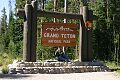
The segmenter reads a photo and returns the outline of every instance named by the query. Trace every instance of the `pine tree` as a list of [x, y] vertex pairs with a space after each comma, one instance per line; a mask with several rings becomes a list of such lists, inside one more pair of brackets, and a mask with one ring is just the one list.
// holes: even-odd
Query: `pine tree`
[[[20, 21], [24, 21], [22, 19], [18, 18], [12, 10], [12, 8], [10, 8], [9, 11], [9, 36], [10, 38], [9, 49], [8, 49], [10, 53], [13, 53], [15, 55], [20, 55], [18, 54], [22, 53], [22, 48], [23, 34], [23, 22]], [[11, 7], [11, 1], [10, 3], [11, 0], [9, 2], [9, 7]]]
[[4, 49], [1, 51], [6, 51], [7, 47], [8, 49], [9, 40], [8, 29], [7, 20], [6, 9], [4, 7], [3, 10], [1, 12], [3, 13], [1, 17], [1, 21], [0, 26], [1, 24], [1, 28], [0, 32], [1, 30], [0, 35], [0, 41], [1, 47]]

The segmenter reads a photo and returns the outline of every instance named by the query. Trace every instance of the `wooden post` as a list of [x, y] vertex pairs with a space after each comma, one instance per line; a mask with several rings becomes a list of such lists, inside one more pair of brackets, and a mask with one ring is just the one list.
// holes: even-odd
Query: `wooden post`
[[[68, 12], [67, 11], [68, 6], [67, 8], [67, 2], [69, 1], [65, 0], [64, 1], [64, 13]], [[64, 19], [64, 23], [67, 23], [67, 19]]]
[[[82, 18], [80, 22], [79, 33], [79, 61], [82, 62], [82, 20], [83, 20]], [[84, 14], [83, 13], [83, 7], [80, 7], [80, 15]]]
[[88, 45], [87, 38], [87, 26], [86, 28], [85, 24], [88, 19], [88, 7], [87, 6], [83, 6], [82, 12], [83, 16], [83, 20], [81, 20], [82, 32], [82, 52], [81, 53], [82, 61], [88, 61], [88, 53], [87, 46], [88, 46], [87, 43]]
[[87, 29], [88, 37], [88, 60], [91, 61], [93, 60], [93, 56], [92, 52], [93, 54], [92, 47], [92, 27], [93, 15], [93, 11], [91, 10], [89, 10], [89, 16], [88, 14], [89, 18], [89, 21], [91, 25], [88, 25], [88, 31]]
[[82, 27], [80, 22], [79, 34], [79, 61], [82, 62]]
[[88, 51], [87, 49], [88, 53], [88, 61], [92, 61], [93, 56], [92, 51], [92, 28], [89, 28], [88, 32], [87, 30], [88, 36], [87, 35], [88, 39]]
[[32, 1], [32, 21], [31, 34], [31, 47], [30, 51], [31, 49], [31, 53], [30, 57], [32, 62], [35, 62], [36, 60], [36, 53], [37, 39], [37, 2], [36, 1]]
[[31, 22], [32, 24], [31, 19], [31, 14], [32, 6], [30, 4], [26, 4], [25, 7], [25, 17], [24, 26], [23, 39], [23, 61], [25, 61], [29, 62], [30, 60], [30, 49], [31, 35], [31, 24], [32, 26]]

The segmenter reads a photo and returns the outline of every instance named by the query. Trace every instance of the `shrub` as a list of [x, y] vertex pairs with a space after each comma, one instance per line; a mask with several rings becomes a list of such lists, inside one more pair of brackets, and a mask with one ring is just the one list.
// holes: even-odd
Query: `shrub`
[[4, 66], [2, 69], [2, 73], [4, 74], [8, 74], [9, 70], [8, 67]]

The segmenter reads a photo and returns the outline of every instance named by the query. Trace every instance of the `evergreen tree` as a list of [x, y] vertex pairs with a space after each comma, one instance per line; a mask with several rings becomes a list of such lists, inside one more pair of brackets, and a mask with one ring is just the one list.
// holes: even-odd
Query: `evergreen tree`
[[1, 30], [0, 35], [0, 43], [3, 50], [1, 51], [6, 51], [7, 47], [8, 49], [9, 40], [9, 36], [8, 29], [7, 20], [6, 9], [4, 7], [3, 10], [1, 12], [3, 13], [1, 17], [1, 21], [0, 26], [1, 24], [1, 28], [0, 32]]
[[[13, 12], [11, 8], [9, 10], [9, 35], [10, 39], [9, 48], [8, 50], [10, 54], [11, 52], [15, 57], [15, 55], [19, 55], [21, 53], [22, 55], [22, 47], [23, 33], [23, 22], [22, 24], [21, 19], [18, 18]], [[10, 3], [11, 0], [9, 2], [9, 7], [11, 7], [11, 1]]]

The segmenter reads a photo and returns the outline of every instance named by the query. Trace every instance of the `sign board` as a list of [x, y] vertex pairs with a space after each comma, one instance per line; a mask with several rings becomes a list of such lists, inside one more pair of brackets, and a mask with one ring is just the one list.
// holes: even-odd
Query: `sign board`
[[76, 41], [77, 35], [77, 25], [75, 24], [61, 23], [43, 23], [42, 30], [42, 46], [53, 46], [54, 47], [63, 46], [67, 47], [67, 46], [71, 47], [69, 46], [76, 46], [77, 39]]

